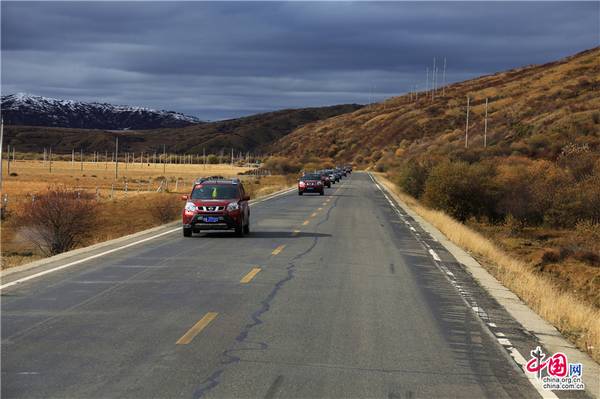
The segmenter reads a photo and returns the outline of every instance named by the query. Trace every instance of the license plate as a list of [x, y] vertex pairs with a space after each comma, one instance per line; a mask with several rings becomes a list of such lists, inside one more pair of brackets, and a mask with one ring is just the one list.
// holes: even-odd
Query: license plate
[[219, 221], [219, 218], [217, 217], [204, 217], [204, 222], [210, 223], [214, 223]]

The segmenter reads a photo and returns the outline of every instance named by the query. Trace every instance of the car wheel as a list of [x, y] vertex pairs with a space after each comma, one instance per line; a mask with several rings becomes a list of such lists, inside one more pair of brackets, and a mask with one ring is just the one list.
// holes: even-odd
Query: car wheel
[[324, 195], [324, 190], [321, 190], [323, 191], [319, 191], [321, 192], [319, 193], [321, 196]]
[[243, 237], [244, 235], [244, 226], [242, 225], [238, 225], [240, 226], [236, 226], [235, 231], [236, 235], [239, 237]]
[[300, 195], [303, 195], [303, 193], [299, 191], [298, 194], [298, 195], [302, 196]]
[[192, 235], [192, 229], [190, 228], [183, 228], [183, 236], [186, 237], [191, 237]]

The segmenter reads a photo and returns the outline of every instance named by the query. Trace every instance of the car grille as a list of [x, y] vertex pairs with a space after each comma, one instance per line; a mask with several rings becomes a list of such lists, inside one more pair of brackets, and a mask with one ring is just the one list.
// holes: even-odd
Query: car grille
[[224, 210], [225, 208], [225, 206], [202, 206], [198, 207], [199, 210], [205, 212], [219, 212]]

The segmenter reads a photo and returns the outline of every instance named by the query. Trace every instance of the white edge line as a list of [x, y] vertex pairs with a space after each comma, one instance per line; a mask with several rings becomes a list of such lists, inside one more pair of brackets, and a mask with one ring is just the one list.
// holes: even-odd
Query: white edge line
[[[60, 266], [30, 275], [2, 285], [0, 285], [0, 290], [43, 276], [51, 273], [60, 270], [86, 262], [90, 260], [116, 252], [157, 238], [180, 230], [180, 226], [176, 228], [139, 240], [116, 248], [115, 248], [71, 262], [65, 264]], [[254, 205], [271, 199], [288, 193], [294, 190], [296, 188], [291, 188], [287, 190], [254, 202], [249, 205]]]
[[440, 257], [438, 255], [433, 249], [429, 249], [429, 252], [436, 261], [441, 261]]
[[0, 290], [38, 277], [63, 269], [100, 257], [135, 245], [149, 241], [154, 239], [180, 230], [180, 227], [155, 235], [150, 237], [149, 237], [115, 248], [72, 262], [50, 269], [21, 278], [6, 284], [0, 286]]
[[513, 347], [509, 347], [505, 349], [507, 349], [510, 355], [523, 371], [526, 377], [533, 386], [543, 398], [548, 399], [558, 399], [558, 396], [553, 392], [549, 390], [544, 390], [543, 386], [536, 376], [530, 373], [526, 372], [525, 368], [527, 363], [525, 359], [518, 350]]

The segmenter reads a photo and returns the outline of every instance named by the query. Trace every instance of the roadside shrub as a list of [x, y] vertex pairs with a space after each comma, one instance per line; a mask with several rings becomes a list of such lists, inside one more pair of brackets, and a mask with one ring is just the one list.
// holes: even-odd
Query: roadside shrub
[[579, 250], [574, 252], [574, 258], [580, 261], [588, 264], [592, 266], [600, 266], [600, 256], [597, 252], [586, 250]]
[[96, 205], [93, 194], [62, 188], [53, 188], [44, 193], [36, 195], [36, 201], [24, 204], [18, 217], [18, 222], [23, 228], [24, 235], [34, 243], [45, 255], [55, 255], [72, 249], [83, 242], [90, 236], [90, 232], [96, 222]]
[[397, 183], [401, 189], [410, 195], [416, 198], [420, 198], [424, 192], [425, 186], [429, 171], [426, 167], [416, 162], [411, 161], [403, 165], [401, 168], [397, 179]]
[[600, 223], [595, 223], [588, 220], [578, 222], [575, 226], [575, 235], [578, 241], [582, 242], [585, 247], [593, 251], [600, 253]]
[[561, 261], [562, 257], [559, 251], [557, 250], [551, 249], [553, 250], [548, 250], [543, 253], [541, 260], [542, 264], [556, 263]]
[[179, 217], [182, 210], [182, 205], [178, 196], [166, 194], [158, 194], [150, 203], [150, 208], [151, 214], [155, 221], [159, 223], [167, 223], [174, 220]]
[[219, 162], [219, 158], [217, 155], [213, 154], [209, 154], [206, 159], [206, 162], [209, 164], [218, 164]]
[[10, 175], [12, 177], [17, 177], [18, 175], [19, 174], [15, 172], [11, 172]]
[[564, 185], [557, 190], [554, 200], [545, 212], [545, 219], [551, 226], [570, 228], [576, 226], [578, 222], [587, 221], [594, 224], [600, 223], [600, 176], [595, 174], [586, 179], [569, 185]]
[[510, 215], [523, 226], [540, 225], [545, 220], [547, 211], [555, 203], [558, 190], [562, 187], [568, 186], [571, 180], [567, 174], [550, 161], [533, 161], [522, 158], [513, 158], [497, 167], [496, 185], [500, 196], [496, 205], [498, 213], [505, 216]]
[[579, 181], [584, 179], [592, 174], [598, 157], [591, 152], [587, 144], [580, 145], [576, 144], [570, 144], [563, 147], [560, 155], [558, 159], [558, 164], [569, 171], [575, 179]]
[[289, 174], [298, 173], [302, 169], [302, 165], [298, 162], [294, 160], [288, 158], [282, 157], [269, 157], [265, 162], [264, 168], [270, 170], [274, 174]]
[[445, 161], [434, 167], [427, 178], [423, 195], [423, 199], [427, 205], [444, 211], [459, 220], [464, 221], [472, 216], [479, 217], [485, 215], [494, 220], [493, 208], [489, 205], [496, 203], [495, 192], [492, 184], [494, 171], [489, 165], [481, 164], [471, 165], [462, 161], [455, 162]]

